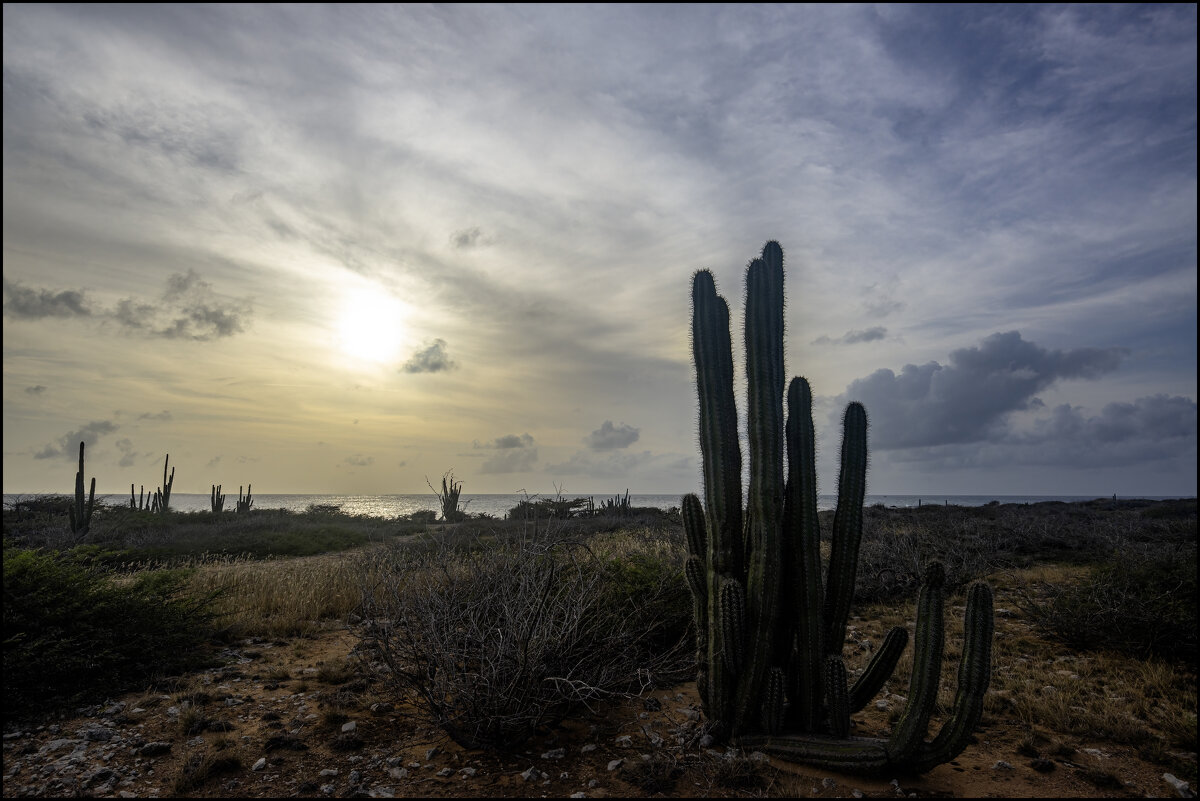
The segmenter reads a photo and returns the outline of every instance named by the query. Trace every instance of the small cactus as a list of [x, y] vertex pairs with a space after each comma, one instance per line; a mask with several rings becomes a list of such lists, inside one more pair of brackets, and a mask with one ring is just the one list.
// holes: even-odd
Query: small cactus
[[225, 495], [221, 493], [222, 486], [213, 484], [211, 494], [211, 511], [215, 514], [222, 513], [225, 500]]
[[969, 590], [958, 693], [950, 718], [930, 743], [924, 739], [939, 687], [943, 647], [944, 570], [936, 562], [927, 568], [918, 604], [914, 662], [907, 707], [887, 740], [850, 737], [850, 715], [864, 707], [888, 679], [909, 639], [904, 627], [892, 628], [858, 680], [851, 685], [841, 652], [851, 605], [861, 537], [867, 466], [867, 415], [861, 404], [851, 402], [845, 411], [837, 501], [827, 573], [822, 581], [811, 391], [806, 379], [793, 377], [784, 395], [783, 338], [783, 252], [774, 241], [747, 267], [745, 332], [750, 470], [745, 508], [727, 305], [707, 270], [693, 278], [693, 347], [699, 403], [705, 503], [693, 494], [683, 497], [682, 513], [689, 551], [685, 572], [695, 600], [699, 670], [697, 684], [714, 736], [741, 746], [830, 769], [925, 771], [960, 754], [980, 718], [991, 667], [992, 595], [989, 586], [978, 582]]
[[75, 494], [74, 501], [69, 510], [70, 527], [77, 540], [86, 536], [90, 529], [90, 524], [95, 506], [95, 494], [96, 480], [94, 476], [91, 480], [90, 489], [86, 504], [84, 500], [84, 458], [85, 444], [81, 440], [79, 448], [79, 460], [75, 483]]

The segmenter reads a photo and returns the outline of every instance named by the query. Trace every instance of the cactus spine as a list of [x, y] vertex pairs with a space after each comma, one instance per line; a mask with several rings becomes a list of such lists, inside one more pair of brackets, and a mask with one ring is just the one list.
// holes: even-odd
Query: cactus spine
[[84, 499], [84, 475], [85, 471], [84, 462], [85, 443], [81, 440], [79, 448], [79, 456], [78, 469], [75, 481], [75, 494], [74, 501], [69, 510], [70, 527], [72, 532], [79, 540], [86, 535], [90, 528], [90, 523], [95, 505], [95, 492], [96, 480], [94, 476], [91, 480], [90, 489], [86, 505]]
[[841, 652], [852, 600], [862, 526], [867, 464], [867, 415], [860, 403], [850, 403], [844, 417], [837, 504], [828, 571], [822, 582], [811, 389], [799, 376], [788, 384], [784, 419], [783, 307], [783, 252], [774, 241], [747, 267], [745, 331], [750, 471], [744, 510], [728, 309], [708, 270], [693, 276], [693, 349], [699, 405], [699, 438], [703, 460], [704, 504], [695, 494], [683, 497], [682, 510], [689, 551], [685, 570], [693, 595], [697, 626], [698, 688], [714, 735], [747, 748], [756, 748], [786, 759], [837, 769], [880, 770], [885, 768], [925, 771], [960, 754], [980, 718], [991, 667], [992, 596], [987, 584], [977, 583], [969, 591], [958, 692], [950, 718], [930, 743], [924, 739], [939, 687], [943, 645], [944, 570], [936, 562], [927, 568], [918, 606], [914, 663], [907, 707], [888, 740], [850, 737], [850, 715], [864, 707], [890, 677], [909, 638], [903, 626], [890, 631], [858, 680], [851, 687]]

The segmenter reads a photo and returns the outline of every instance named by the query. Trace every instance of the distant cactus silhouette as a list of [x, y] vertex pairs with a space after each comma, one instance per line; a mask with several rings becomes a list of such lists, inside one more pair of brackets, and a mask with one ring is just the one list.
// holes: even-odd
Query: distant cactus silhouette
[[913, 671], [905, 710], [888, 740], [850, 737], [850, 715], [864, 707], [892, 673], [909, 637], [903, 626], [891, 630], [859, 679], [851, 687], [841, 652], [855, 583], [867, 465], [867, 413], [859, 403], [850, 403], [844, 414], [838, 496], [826, 583], [822, 586], [811, 390], [805, 378], [793, 378], [786, 391], [787, 418], [784, 422], [783, 307], [783, 251], [777, 242], [768, 242], [746, 272], [745, 330], [750, 468], [746, 505], [743, 509], [742, 474], [727, 306], [708, 271], [696, 272], [693, 281], [693, 348], [698, 394], [705, 505], [694, 495], [683, 496], [682, 510], [689, 551], [685, 572], [694, 596], [698, 635], [698, 688], [715, 737], [790, 760], [836, 769], [925, 771], [960, 754], [980, 719], [991, 668], [992, 594], [986, 583], [976, 583], [969, 591], [958, 692], [950, 718], [930, 743], [924, 737], [940, 684], [943, 643], [944, 569], [935, 562], [927, 567], [918, 604]]
[[211, 500], [211, 510], [214, 514], [222, 513], [225, 499], [225, 495], [221, 493], [221, 485], [216, 485], [212, 485]]
[[249, 512], [253, 503], [252, 494], [251, 496], [252, 485], [247, 485], [247, 490], [245, 496], [243, 497], [241, 488], [239, 485], [239, 497], [236, 508], [237, 513]]
[[90, 491], [86, 505], [84, 499], [84, 475], [85, 471], [84, 462], [85, 443], [81, 440], [79, 448], [79, 460], [75, 483], [75, 494], [74, 501], [69, 510], [70, 528], [77, 539], [81, 539], [89, 533], [91, 520], [95, 507], [95, 494], [96, 480], [94, 476], [91, 480]]
[[164, 471], [163, 484], [155, 493], [152, 502], [152, 511], [165, 514], [169, 511], [170, 498], [174, 477], [174, 469], [171, 467], [169, 479], [168, 475], [169, 454], [167, 454], [164, 463]]

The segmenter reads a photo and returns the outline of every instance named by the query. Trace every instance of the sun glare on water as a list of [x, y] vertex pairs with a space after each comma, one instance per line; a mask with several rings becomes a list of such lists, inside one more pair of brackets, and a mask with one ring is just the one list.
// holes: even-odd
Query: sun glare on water
[[343, 355], [357, 361], [378, 364], [393, 362], [399, 358], [405, 329], [404, 323], [406, 311], [402, 303], [380, 288], [375, 289], [357, 288], [348, 292], [343, 299], [336, 326], [338, 348]]

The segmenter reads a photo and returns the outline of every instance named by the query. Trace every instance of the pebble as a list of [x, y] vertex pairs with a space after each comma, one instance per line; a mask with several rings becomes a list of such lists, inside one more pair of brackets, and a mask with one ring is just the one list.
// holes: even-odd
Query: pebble
[[558, 748], [546, 752], [541, 755], [541, 759], [563, 759], [566, 754], [566, 748]]
[[260, 771], [264, 769], [267, 761], [265, 757], [261, 757], [254, 763], [252, 767], [252, 771]]
[[617, 759], [610, 761], [607, 765], [607, 770], [611, 772], [619, 768], [623, 765], [624, 761], [623, 759]]

